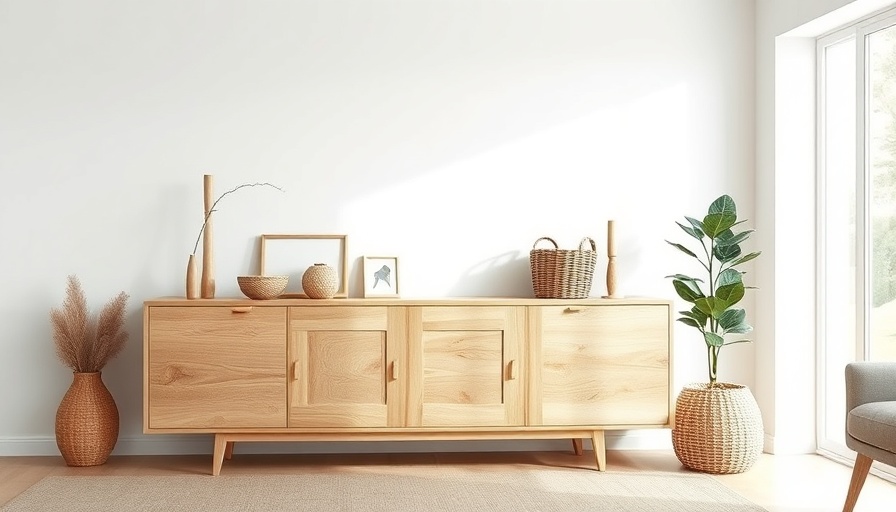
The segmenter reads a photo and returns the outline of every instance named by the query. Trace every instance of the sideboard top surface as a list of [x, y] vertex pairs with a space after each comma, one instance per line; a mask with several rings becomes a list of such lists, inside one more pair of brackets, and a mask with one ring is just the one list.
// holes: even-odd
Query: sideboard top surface
[[226, 307], [231, 306], [459, 306], [468, 305], [489, 306], [552, 306], [564, 305], [601, 306], [624, 305], [672, 305], [672, 301], [667, 299], [643, 297], [606, 298], [566, 299], [552, 299], [509, 297], [457, 297], [435, 298], [340, 298], [328, 299], [284, 298], [265, 300], [259, 300], [237, 297], [206, 299], [187, 299], [183, 297], [160, 297], [143, 301], [145, 306], [171, 306], [184, 307], [221, 306]]

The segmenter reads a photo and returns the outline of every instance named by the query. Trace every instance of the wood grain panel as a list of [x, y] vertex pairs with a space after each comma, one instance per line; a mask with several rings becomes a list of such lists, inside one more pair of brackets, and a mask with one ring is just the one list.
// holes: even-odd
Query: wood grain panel
[[291, 329], [308, 330], [331, 330], [335, 329], [347, 331], [356, 330], [373, 330], [386, 331], [388, 323], [387, 308], [383, 306], [356, 307], [348, 306], [331, 306], [329, 307], [295, 307], [289, 308], [289, 324]]
[[501, 331], [428, 331], [423, 334], [424, 354], [424, 402], [428, 404], [501, 404], [503, 400], [503, 337]]
[[290, 308], [290, 361], [292, 369], [289, 388], [289, 427], [294, 428], [334, 428], [403, 426], [404, 416], [402, 369], [405, 365], [404, 337], [406, 318], [402, 308], [375, 307], [328, 307]]
[[308, 337], [308, 369], [307, 382], [309, 387], [308, 398], [308, 405], [333, 404], [374, 404], [385, 405], [386, 396], [385, 391], [386, 382], [385, 361], [386, 352], [385, 341], [385, 333], [381, 331], [363, 331], [357, 332], [335, 331], [311, 332]]
[[540, 423], [547, 425], [562, 425], [667, 424], [669, 420], [669, 359], [670, 355], [669, 310], [666, 305], [648, 306], [639, 305], [577, 308], [557, 307], [538, 308], [540, 326], [539, 343], [533, 348], [539, 352], [531, 358], [540, 361], [541, 373], [536, 393], [540, 401]]
[[286, 371], [284, 360], [286, 345], [286, 308], [257, 308], [237, 313], [225, 307], [187, 308], [151, 307], [148, 313], [148, 337], [147, 392], [148, 428], [193, 428], [282, 427], [286, 425]]
[[522, 379], [523, 365], [521, 348], [525, 331], [525, 308], [518, 307], [466, 306], [448, 307], [434, 306], [430, 307], [409, 308], [408, 360], [410, 365], [408, 407], [408, 425], [437, 427], [523, 425], [525, 421]]

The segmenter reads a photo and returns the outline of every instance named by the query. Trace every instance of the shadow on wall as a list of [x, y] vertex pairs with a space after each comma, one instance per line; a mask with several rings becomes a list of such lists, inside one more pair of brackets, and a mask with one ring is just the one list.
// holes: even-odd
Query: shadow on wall
[[456, 297], [486, 296], [497, 297], [534, 297], [528, 253], [522, 253], [518, 250], [497, 255], [482, 261], [468, 268], [460, 277], [457, 282], [450, 290], [448, 295]]

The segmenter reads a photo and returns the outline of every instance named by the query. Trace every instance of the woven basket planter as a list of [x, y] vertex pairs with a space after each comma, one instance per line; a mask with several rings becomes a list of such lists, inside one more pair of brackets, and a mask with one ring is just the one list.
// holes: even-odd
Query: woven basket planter
[[57, 445], [67, 465], [72, 466], [92, 466], [104, 464], [107, 460], [117, 442], [119, 431], [119, 412], [112, 396], [102, 381], [100, 372], [83, 373], [75, 371], [72, 383], [62, 400], [56, 414], [55, 427]]
[[672, 432], [673, 447], [676, 455], [683, 465], [693, 470], [715, 474], [743, 473], [754, 464], [762, 450], [764, 434], [760, 409], [749, 388], [737, 384], [717, 383], [712, 387], [707, 383], [686, 385], [676, 400], [675, 422]]

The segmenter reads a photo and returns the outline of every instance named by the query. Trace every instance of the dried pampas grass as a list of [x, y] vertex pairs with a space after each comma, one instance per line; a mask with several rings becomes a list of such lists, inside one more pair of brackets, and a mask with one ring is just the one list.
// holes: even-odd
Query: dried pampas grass
[[61, 308], [52, 308], [50, 314], [57, 357], [67, 366], [77, 373], [95, 372], [100, 371], [107, 363], [121, 352], [129, 336], [127, 332], [123, 330], [125, 309], [129, 296], [123, 292], [109, 301], [102, 309], [97, 319], [92, 319], [78, 277], [69, 275], [65, 299]]

